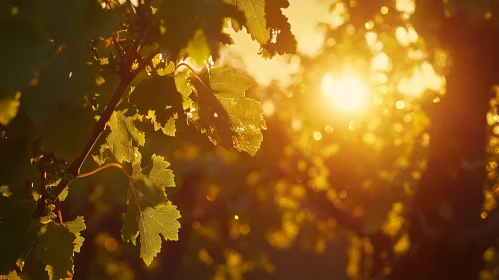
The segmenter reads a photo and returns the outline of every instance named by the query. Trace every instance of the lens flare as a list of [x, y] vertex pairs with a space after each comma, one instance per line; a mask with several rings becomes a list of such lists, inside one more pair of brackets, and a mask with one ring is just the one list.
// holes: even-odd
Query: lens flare
[[324, 75], [322, 82], [322, 93], [331, 100], [338, 109], [349, 112], [354, 111], [358, 111], [364, 107], [369, 97], [369, 90], [365, 83], [359, 78], [353, 75], [348, 75], [335, 79], [332, 74], [328, 73]]

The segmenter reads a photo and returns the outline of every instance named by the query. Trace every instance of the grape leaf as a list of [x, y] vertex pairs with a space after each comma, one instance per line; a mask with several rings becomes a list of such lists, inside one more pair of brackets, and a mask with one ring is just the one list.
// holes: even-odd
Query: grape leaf
[[198, 29], [194, 35], [188, 43], [185, 49], [192, 61], [198, 65], [202, 65], [206, 63], [211, 54], [211, 50], [208, 44], [207, 39], [204, 33], [203, 29]]
[[124, 241], [130, 241], [135, 245], [137, 236], [140, 235], [140, 255], [148, 266], [161, 249], [161, 239], [160, 234], [167, 240], [178, 240], [178, 231], [181, 225], [177, 220], [180, 216], [180, 212], [168, 200], [163, 187], [171, 187], [175, 186], [173, 172], [168, 169], [169, 163], [165, 161], [163, 157], [159, 156], [153, 154], [149, 164], [144, 168], [141, 167], [141, 156], [136, 148], [136, 153], [139, 155], [133, 163], [133, 171], [130, 184], [128, 191], [127, 211], [124, 215], [124, 222], [122, 230], [122, 237]]
[[[164, 62], [156, 56], [152, 61], [153, 66], [159, 76], [163, 76], [170, 75], [174, 70], [175, 66], [173, 62], [171, 60], [166, 66], [166, 63]], [[160, 54], [159, 56], [161, 57], [164, 55]]]
[[14, 97], [10, 97], [3, 99], [0, 100], [0, 124], [3, 125], [8, 125], [10, 122], [17, 114], [20, 103], [19, 100], [22, 94], [18, 91], [15, 95]]
[[[187, 0], [182, 1], [172, 0], [163, 0], [158, 12], [164, 25], [166, 31], [162, 35], [159, 44], [162, 49], [166, 49], [173, 59], [181, 58], [185, 58], [185, 53], [190, 51], [190, 55], [196, 57], [195, 60], [200, 61], [202, 64], [207, 53], [212, 54], [214, 61], [218, 56], [220, 43], [230, 43], [231, 41], [228, 36], [223, 30], [226, 24], [223, 18], [232, 18], [239, 22], [244, 22], [244, 14], [234, 6], [221, 1]], [[202, 52], [192, 47], [187, 51], [185, 50], [189, 43], [197, 47], [201, 46]], [[180, 21], [183, 24], [179, 25]]]
[[[182, 105], [182, 99], [176, 92], [174, 81], [171, 76], [165, 76], [163, 77], [157, 77], [142, 81], [136, 86], [130, 94], [129, 101], [130, 103], [134, 104], [139, 114], [144, 115], [146, 120], [152, 124], [155, 131], [161, 130], [166, 135], [171, 136], [175, 136], [175, 121], [178, 117], [178, 113], [182, 113], [181, 103]], [[173, 71], [174, 65], [170, 63], [172, 69]]]
[[0, 186], [0, 195], [5, 196], [3, 197], [8, 197], [12, 196], [12, 193], [8, 187], [9, 186], [2, 185], [4, 186]]
[[[47, 43], [50, 38], [52, 43], [45, 47], [40, 55], [43, 59], [37, 58], [42, 61], [36, 64], [32, 71], [37, 70], [37, 76], [22, 87], [16, 89], [23, 89], [23, 98], [20, 110], [26, 113], [36, 123], [42, 123], [50, 117], [58, 106], [62, 104], [74, 107], [84, 104], [84, 95], [90, 95], [97, 91], [98, 86], [95, 80], [100, 70], [98, 65], [89, 64], [93, 59], [93, 54], [88, 48], [89, 38], [111, 36], [119, 25], [123, 9], [119, 8], [108, 10], [102, 9], [98, 2], [93, 0], [79, 0], [68, 3], [52, 0], [44, 0], [44, 5], [31, 15], [33, 21], [38, 23], [38, 29], [47, 31], [41, 35]], [[15, 57], [26, 55], [27, 50], [13, 51]], [[27, 7], [19, 7], [20, 12]], [[20, 66], [11, 65], [15, 68], [24, 67]]]
[[288, 0], [277, 0], [273, 1], [267, 1], [265, 7], [265, 17], [267, 21], [267, 25], [273, 30], [273, 38], [270, 38], [266, 44], [262, 45], [262, 51], [261, 55], [265, 58], [271, 58], [277, 54], [282, 55], [296, 52], [297, 42], [295, 37], [291, 32], [291, 27], [286, 16], [283, 14], [281, 9], [286, 8], [289, 6]]
[[117, 161], [121, 163], [126, 162], [134, 162], [135, 155], [135, 151], [132, 145], [134, 142], [142, 147], [145, 143], [145, 137], [143, 133], [136, 129], [133, 122], [138, 119], [138, 115], [129, 117], [125, 116], [126, 111], [114, 111], [108, 123], [111, 131], [106, 140], [108, 146], [116, 158]]
[[[53, 152], [57, 158], [69, 160], [77, 157], [81, 151], [74, 147], [84, 147], [91, 135], [95, 123], [94, 118], [94, 114], [90, 108], [78, 108], [62, 105], [55, 109], [52, 117], [42, 124], [35, 126], [31, 135], [31, 141], [41, 138], [43, 143], [43, 151], [49, 153]], [[76, 122], [78, 125], [78, 129], [73, 128]]]
[[36, 237], [36, 233], [41, 225], [38, 220], [33, 220], [31, 216], [37, 206], [35, 200], [16, 200], [14, 196], [6, 195], [11, 192], [6, 188], [2, 188], [4, 190], [0, 196], [0, 253], [0, 274], [6, 274], [15, 267], [16, 262], [20, 257], [25, 257]]
[[[263, 58], [271, 58], [277, 54], [281, 55], [289, 53], [295, 53], [297, 44], [296, 39], [291, 32], [291, 27], [286, 16], [282, 13], [282, 9], [289, 7], [289, 0], [275, 0], [271, 1], [259, 0], [244, 0], [240, 1], [234, 0], [225, 0], [225, 2], [231, 5], [236, 6], [239, 10], [243, 11], [247, 21], [243, 24], [253, 39], [260, 43], [262, 48], [260, 54]], [[236, 20], [230, 23], [235, 31], [240, 31], [242, 27]]]
[[111, 158], [112, 155], [109, 155], [109, 151], [106, 146], [105, 144], [102, 144], [99, 149], [99, 155], [92, 155], [92, 157], [94, 160], [98, 165], [102, 165], [105, 164], [106, 161]]
[[40, 175], [39, 171], [30, 161], [31, 157], [29, 147], [31, 143], [30, 140], [30, 136], [33, 126], [31, 121], [25, 114], [18, 114], [16, 118], [14, 118], [1, 134], [7, 136], [0, 140], [0, 158], [9, 160], [0, 161], [0, 185], [8, 185], [13, 195], [26, 196], [26, 179], [35, 182]]
[[191, 94], [187, 100], [192, 104], [187, 114], [188, 122], [207, 135], [211, 142], [215, 144], [219, 143], [227, 149], [233, 146], [240, 151], [245, 151], [254, 156], [260, 146], [263, 136], [261, 130], [266, 130], [266, 124], [263, 118], [263, 111], [260, 103], [254, 100], [245, 97], [245, 91], [251, 87], [251, 83], [242, 75], [234, 74], [232, 69], [223, 67], [215, 67], [210, 72], [207, 83], [202, 83], [196, 79], [189, 77], [190, 86], [186, 80], [176, 79], [178, 91], [185, 97], [189, 90], [195, 89], [194, 94]]
[[[246, 20], [245, 26], [246, 26], [248, 33], [250, 33], [251, 37], [262, 45], [266, 44], [270, 37], [270, 28], [268, 28], [266, 19], [265, 14], [265, 0], [227, 0], [224, 2], [235, 6], [245, 14]], [[236, 25], [235, 31], [239, 30], [239, 25]]]
[[85, 239], [80, 235], [80, 232], [85, 229], [86, 229], [84, 218], [80, 216], [77, 216], [74, 221], [65, 222], [64, 225], [69, 231], [75, 235], [74, 248], [74, 252], [80, 252], [80, 249]]
[[11, 271], [7, 274], [9, 275], [2, 276], [4, 275], [0, 275], [0, 279], [13, 280], [22, 280], [22, 278], [18, 276], [16, 271], [14, 270], [15, 271]]
[[[19, 89], [29, 86], [35, 75], [36, 70], [46, 61], [44, 53], [48, 51], [51, 46], [48, 40], [48, 36], [41, 27], [44, 25], [41, 12], [46, 9], [42, 0], [29, 3], [24, 3], [18, 2], [18, 13], [15, 15], [3, 13], [0, 19], [0, 36], [5, 43], [0, 45], [0, 58], [4, 67], [0, 68], [0, 74], [3, 78], [3, 82], [0, 85], [0, 96], [2, 99]], [[10, 8], [11, 4], [5, 0], [0, 3]]]
[[176, 88], [179, 93], [180, 93], [183, 100], [182, 102], [182, 106], [184, 110], [191, 108], [192, 104], [192, 100], [188, 97], [190, 96], [192, 92], [192, 88], [189, 83], [188, 81], [189, 77], [189, 71], [190, 70], [186, 69], [177, 73], [174, 78]]
[[73, 274], [73, 254], [75, 247], [76, 236], [64, 226], [51, 221], [44, 226], [41, 229], [37, 244], [37, 252], [40, 258], [46, 266], [45, 269], [49, 275], [49, 279], [55, 279], [56, 280], [70, 278]]
[[156, 131], [160, 130], [166, 135], [171, 136], [175, 136], [176, 129], [175, 126], [175, 120], [178, 119], [178, 116], [175, 112], [174, 116], [170, 117], [164, 126], [159, 122], [157, 120], [156, 114], [154, 110], [149, 110], [147, 115], [144, 117], [149, 120], [150, 120], [154, 127], [155, 132]]

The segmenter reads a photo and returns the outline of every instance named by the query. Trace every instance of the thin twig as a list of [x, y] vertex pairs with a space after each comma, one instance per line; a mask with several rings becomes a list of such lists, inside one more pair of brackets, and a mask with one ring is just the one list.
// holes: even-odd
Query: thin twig
[[59, 219], [59, 223], [62, 224], [63, 224], [62, 212], [61, 211], [60, 207], [59, 207], [57, 212], [59, 213], [57, 214]]
[[114, 167], [119, 169], [126, 175], [129, 180], [131, 180], [131, 177], [121, 165], [116, 163], [107, 163], [109, 164], [105, 164], [91, 171], [85, 173], [81, 173], [75, 178], [81, 178], [89, 176], [94, 174], [102, 170], [110, 167]]
[[136, 9], [136, 8], [132, 3], [130, 0], [127, 0], [127, 1], [129, 4], [133, 12], [135, 13]]
[[173, 73], [177, 71], [180, 67], [183, 67], [181, 66], [188, 68], [193, 74], [197, 75], [197, 72], [189, 65], [183, 62], [182, 62], [178, 64], [177, 64], [173, 71]]
[[208, 90], [213, 93], [212, 89], [208, 87], [198, 75], [196, 71], [189, 65], [183, 62], [178, 64], [177, 65], [174, 69], [172, 73], [175, 73], [179, 68], [183, 66], [189, 69], [191, 72], [200, 83]]

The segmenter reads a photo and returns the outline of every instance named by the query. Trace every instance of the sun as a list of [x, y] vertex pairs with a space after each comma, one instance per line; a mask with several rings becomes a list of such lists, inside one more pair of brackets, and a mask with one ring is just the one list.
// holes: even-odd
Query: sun
[[334, 75], [328, 73], [323, 76], [322, 83], [322, 92], [326, 97], [330, 99], [337, 108], [343, 111], [348, 112], [358, 111], [364, 108], [369, 98], [369, 89], [363, 80], [354, 75], [345, 75], [335, 79]]

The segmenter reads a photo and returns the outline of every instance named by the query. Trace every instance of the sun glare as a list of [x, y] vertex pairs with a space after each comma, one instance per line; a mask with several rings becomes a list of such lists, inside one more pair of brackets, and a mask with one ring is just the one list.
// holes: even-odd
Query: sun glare
[[330, 99], [336, 107], [343, 111], [348, 111], [348, 112], [360, 110], [364, 107], [368, 99], [369, 94], [369, 90], [365, 83], [359, 78], [353, 75], [348, 75], [335, 79], [332, 74], [328, 73], [324, 75], [322, 82], [322, 91], [324, 95]]

